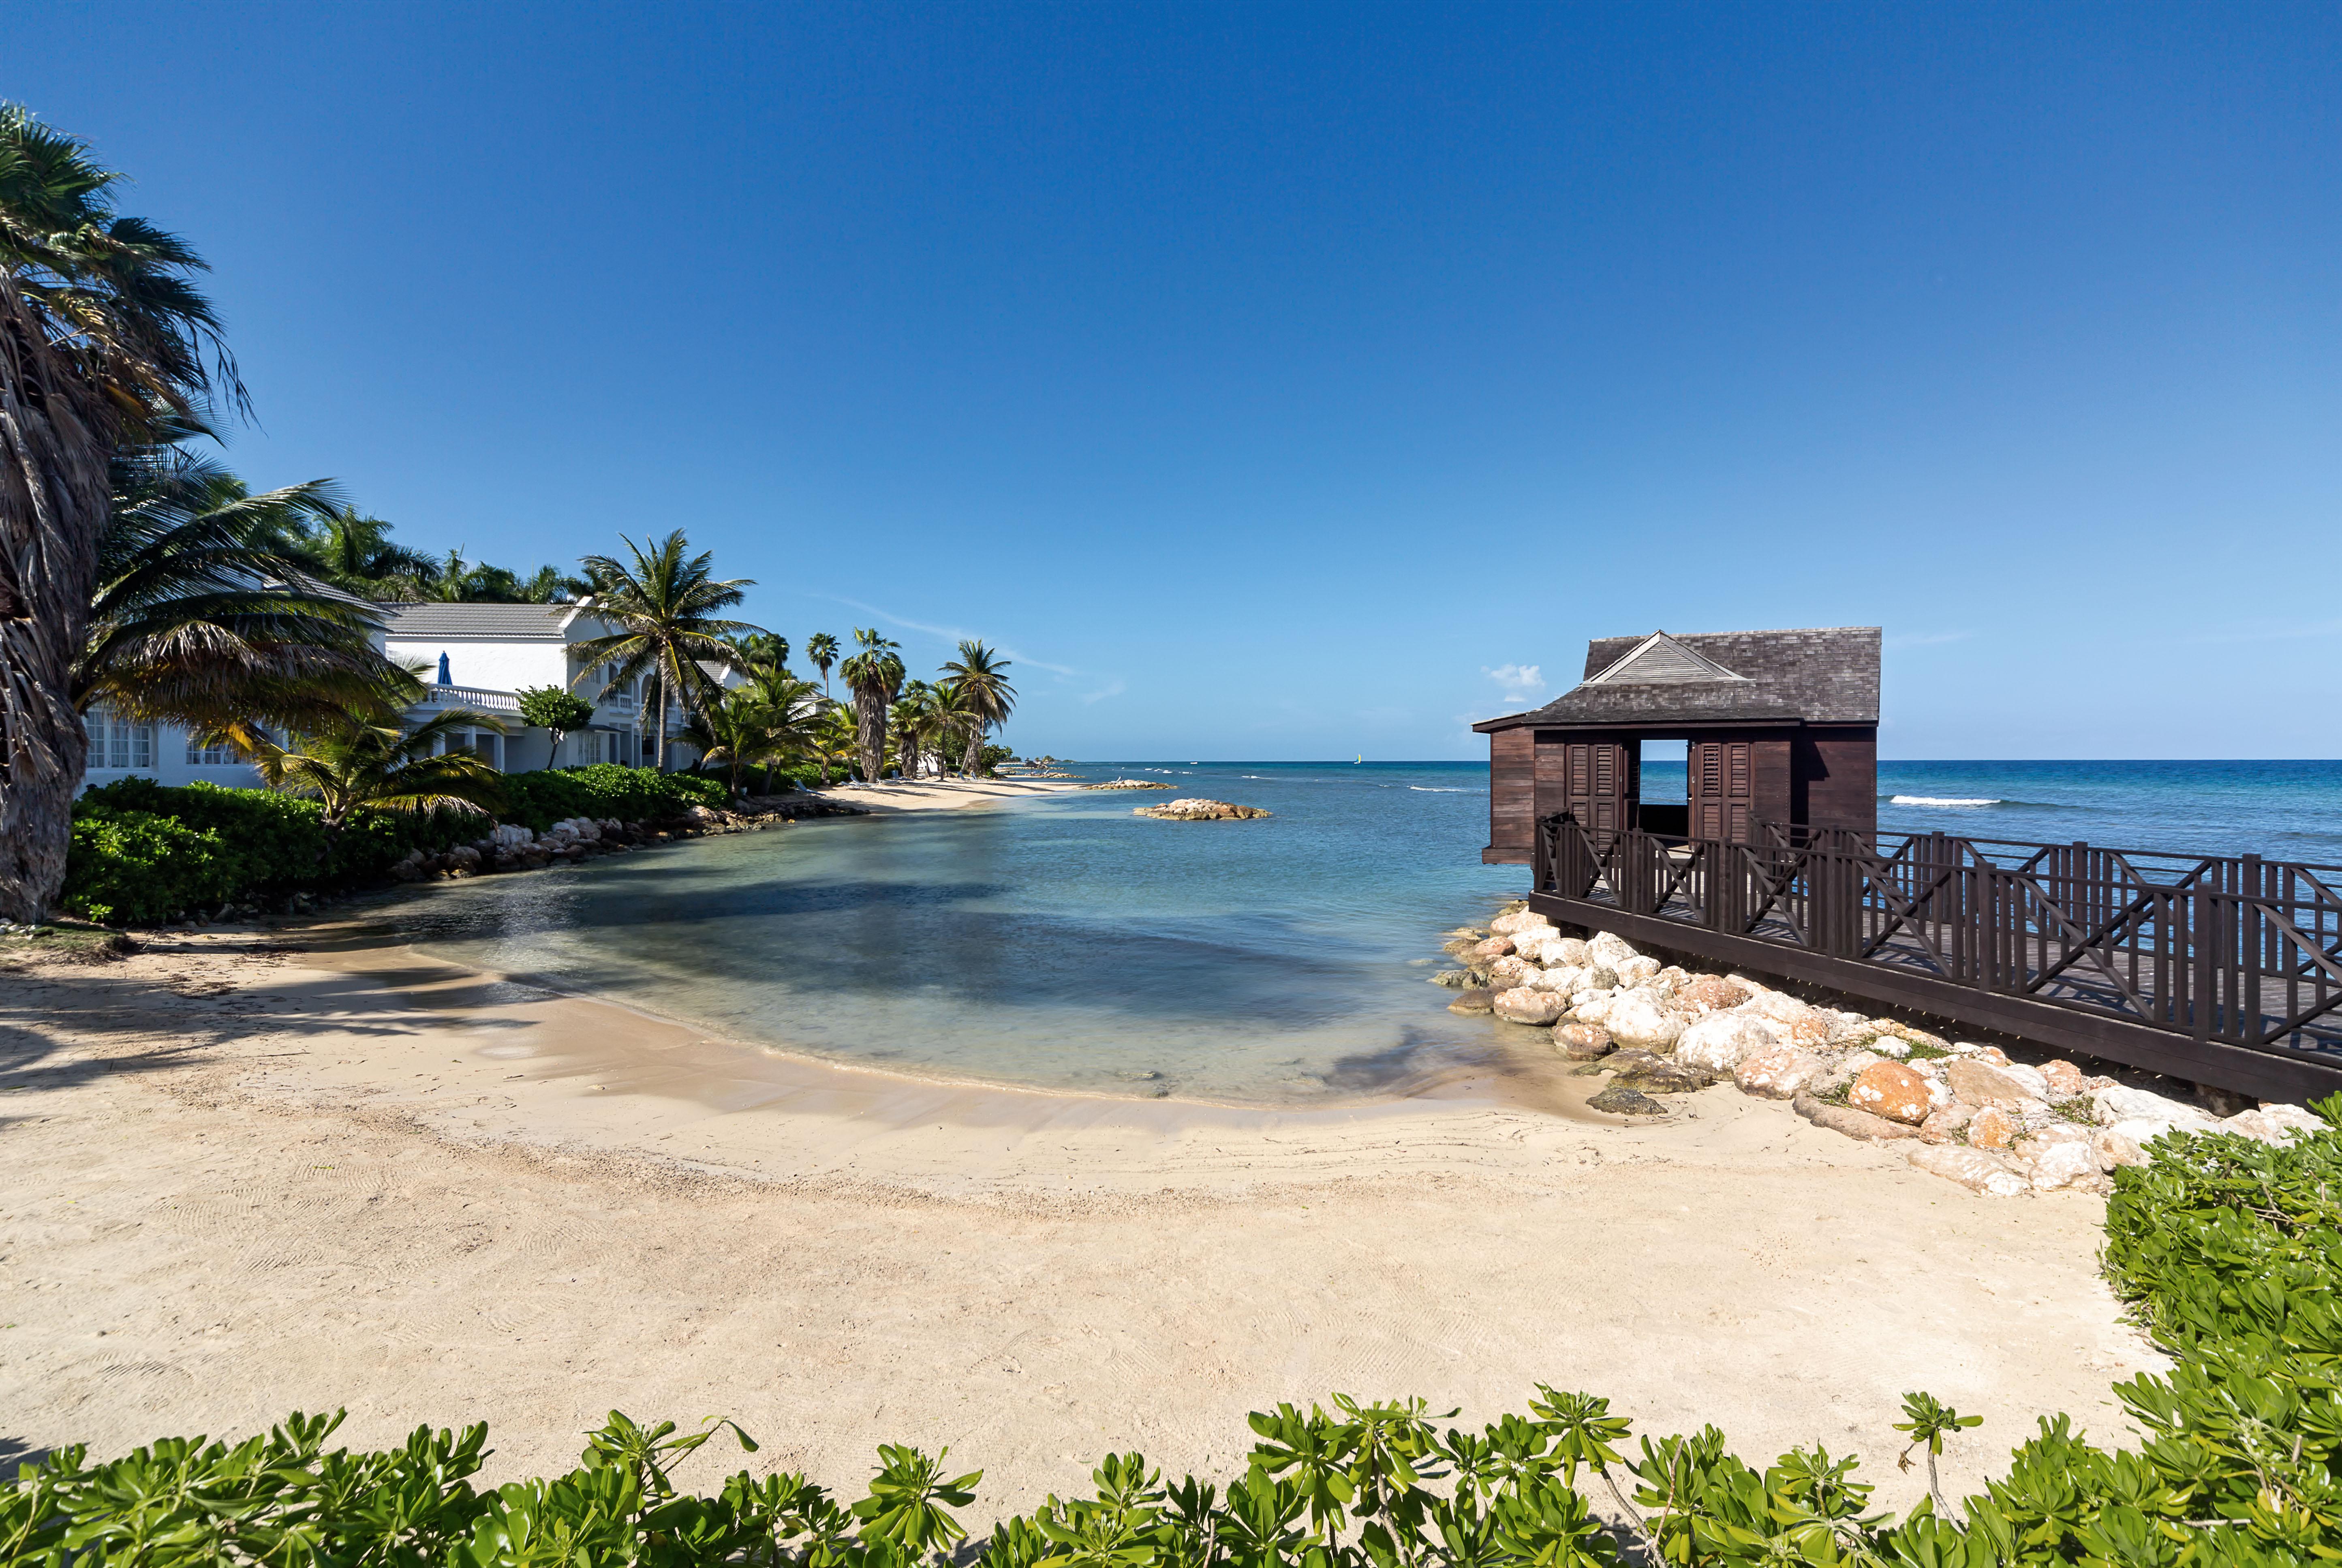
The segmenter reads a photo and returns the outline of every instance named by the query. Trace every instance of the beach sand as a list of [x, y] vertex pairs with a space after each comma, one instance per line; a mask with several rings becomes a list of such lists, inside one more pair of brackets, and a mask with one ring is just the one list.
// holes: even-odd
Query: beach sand
[[249, 1433], [292, 1409], [350, 1408], [344, 1442], [387, 1443], [415, 1424], [492, 1422], [491, 1480], [565, 1466], [607, 1409], [685, 1422], [730, 1414], [766, 1444], [755, 1457], [705, 1449], [682, 1479], [709, 1485], [729, 1467], [793, 1468], [858, 1493], [878, 1441], [951, 1445], [955, 1465], [986, 1470], [972, 1524], [1081, 1484], [1096, 1456], [1134, 1447], [1176, 1472], [1232, 1473], [1250, 1439], [1243, 1415], [1280, 1400], [1416, 1393], [1473, 1423], [1525, 1406], [1536, 1382], [1605, 1393], [1648, 1434], [1717, 1423], [1755, 1463], [1800, 1442], [1862, 1453], [1882, 1503], [1907, 1505], [1921, 1483], [1894, 1468], [1900, 1395], [1922, 1388], [1988, 1420], [1953, 1445], [1947, 1483], [1972, 1488], [2046, 1413], [2066, 1410], [2103, 1442], [2126, 1435], [2108, 1383], [2163, 1363], [2121, 1320], [2094, 1266], [2102, 1202], [2083, 1194], [1987, 1201], [1725, 1086], [1692, 1098], [1689, 1121], [1626, 1128], [1592, 1114], [1560, 1062], [1387, 1105], [1285, 1114], [922, 1083], [753, 1051], [614, 1006], [455, 969], [343, 927], [302, 933], [159, 934], [127, 960], [0, 969], [6, 1199], [0, 1219], [0, 1454], [85, 1440], [102, 1455], [168, 1433]]
[[848, 803], [878, 814], [968, 807], [1082, 789], [1079, 783], [1024, 779], [955, 779], [940, 780], [886, 780], [875, 784], [843, 784], [812, 791], [822, 798]]

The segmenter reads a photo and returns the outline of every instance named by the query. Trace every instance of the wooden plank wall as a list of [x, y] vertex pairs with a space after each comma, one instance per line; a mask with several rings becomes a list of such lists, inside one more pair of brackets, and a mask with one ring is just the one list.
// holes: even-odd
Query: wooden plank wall
[[1804, 797], [1797, 815], [1788, 820], [1817, 825], [1854, 828], [1866, 834], [1876, 834], [1877, 811], [1877, 732], [1873, 726], [1817, 727], [1808, 730], [1797, 747], [1798, 784]]
[[1526, 727], [1496, 731], [1490, 734], [1490, 842], [1481, 854], [1484, 864], [1529, 864], [1533, 857], [1536, 803], [1535, 747], [1533, 732]]

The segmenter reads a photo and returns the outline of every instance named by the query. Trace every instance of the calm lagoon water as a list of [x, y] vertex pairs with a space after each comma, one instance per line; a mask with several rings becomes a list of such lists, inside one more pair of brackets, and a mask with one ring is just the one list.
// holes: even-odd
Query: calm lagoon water
[[[1447, 994], [1426, 984], [1442, 930], [1485, 917], [1526, 884], [1525, 869], [1477, 864], [1486, 834], [1486, 764], [1171, 764], [1085, 766], [1090, 779], [1151, 770], [1178, 791], [1260, 805], [1276, 814], [1267, 821], [1175, 824], [1132, 816], [1133, 805], [1166, 795], [1068, 794], [987, 809], [810, 823], [787, 830], [706, 840], [540, 875], [481, 879], [394, 908], [399, 927], [461, 961], [608, 995], [736, 1039], [871, 1066], [1055, 1088], [1271, 1105], [1306, 1105], [1376, 1097], [1503, 1058], [1491, 1024], [1446, 1014]], [[2295, 763], [1900, 763], [1881, 764], [1881, 827], [2209, 852], [2257, 849], [2273, 857], [2342, 863], [2342, 762]], [[1681, 763], [1646, 764], [1646, 797], [1681, 796]]]

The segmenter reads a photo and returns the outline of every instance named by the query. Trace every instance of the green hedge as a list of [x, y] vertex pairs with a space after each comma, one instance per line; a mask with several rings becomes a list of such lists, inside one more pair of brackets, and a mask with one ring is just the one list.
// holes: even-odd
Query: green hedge
[[[2342, 1134], [2330, 1130], [2276, 1149], [2228, 1134], [2164, 1140], [2156, 1165], [2119, 1172], [2107, 1221], [2108, 1274], [2178, 1361], [2169, 1378], [2142, 1377], [2115, 1390], [2148, 1438], [2136, 1453], [2091, 1447], [2058, 1415], [2015, 1452], [2006, 1473], [1956, 1506], [1939, 1499], [1936, 1456], [1977, 1422], [1913, 1393], [1897, 1427], [1927, 1464], [1930, 1495], [1900, 1520], [1870, 1511], [1853, 1459], [1797, 1448], [1760, 1471], [1727, 1453], [1721, 1432], [1649, 1439], [1627, 1458], [1628, 1424], [1598, 1398], [1540, 1388], [1528, 1411], [1466, 1433], [1415, 1401], [1258, 1413], [1246, 1470], [1226, 1484], [1163, 1479], [1139, 1454], [1108, 1455], [1092, 1473], [1096, 1494], [1049, 1500], [971, 1544], [955, 1518], [982, 1479], [906, 1447], [885, 1446], [865, 1496], [845, 1504], [800, 1475], [737, 1473], [705, 1496], [678, 1492], [670, 1467], [730, 1425], [642, 1427], [615, 1412], [567, 1475], [475, 1490], [487, 1429], [416, 1431], [402, 1447], [364, 1455], [325, 1447], [340, 1417], [300, 1417], [235, 1446], [175, 1438], [95, 1466], [81, 1447], [60, 1450], [0, 1493], [0, 1563], [195, 1564], [786, 1564], [793, 1568], [895, 1568], [972, 1562], [991, 1568], [1601, 1568], [1626, 1559], [1669, 1568], [2306, 1568], [2342, 1561], [2342, 1346], [2334, 1299], [2342, 1276]], [[2340, 1095], [2319, 1109], [2342, 1123]]]
[[578, 816], [634, 822], [671, 821], [694, 804], [719, 809], [728, 804], [728, 791], [722, 780], [680, 773], [663, 773], [610, 764], [599, 764], [578, 768], [508, 774], [503, 782], [507, 803], [505, 818], [540, 833], [555, 822]]
[[[143, 777], [89, 789], [75, 804], [63, 906], [71, 913], [107, 924], [150, 924], [252, 899], [362, 885], [379, 881], [414, 849], [432, 853], [486, 836], [495, 819], [450, 810], [426, 814], [360, 811], [329, 845], [317, 802], [264, 789], [225, 788], [203, 783], [170, 787]], [[505, 779], [506, 819], [541, 832], [555, 821], [580, 815], [631, 821], [670, 822], [693, 804], [721, 806], [726, 793], [719, 782], [598, 764], [586, 768], [511, 775]]]

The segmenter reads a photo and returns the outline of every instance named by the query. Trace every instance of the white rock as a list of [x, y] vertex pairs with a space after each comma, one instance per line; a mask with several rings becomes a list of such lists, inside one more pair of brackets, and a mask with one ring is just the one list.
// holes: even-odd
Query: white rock
[[1912, 1048], [1908, 1042], [1892, 1034], [1879, 1034], [1867, 1041], [1867, 1048], [1881, 1055], [1892, 1057], [1897, 1060], [1908, 1060]]
[[[515, 824], [503, 824], [495, 827], [492, 835], [495, 845], [500, 848], [517, 848], [531, 843], [535, 835], [525, 825]], [[421, 858], [419, 852], [413, 858]]]
[[1566, 1005], [1566, 998], [1553, 992], [1524, 987], [1517, 987], [1497, 992], [1493, 1000], [1493, 1009], [1496, 1015], [1512, 1022], [1535, 1025], [1549, 1025], [1559, 1021]]
[[1824, 1062], [1817, 1054], [1790, 1044], [1777, 1043], [1744, 1055], [1734, 1070], [1735, 1082], [1745, 1094], [1787, 1100], [1824, 1070]]
[[1558, 937], [1550, 941], [1549, 945], [1557, 945], [1560, 951], [1554, 958], [1546, 960], [1549, 966], [1556, 963], [1571, 965], [1588, 966], [1588, 945], [1584, 940], [1571, 937]]
[[2030, 1183], [2037, 1191], [2047, 1191], [2067, 1186], [2097, 1174], [2096, 1156], [2086, 1142], [2063, 1142], [2042, 1150], [2030, 1162]]
[[1587, 944], [1591, 961], [1595, 965], [1616, 972], [1621, 964], [1639, 956], [1634, 948], [1614, 934], [1604, 932], [1596, 934]]
[[2145, 1165], [2151, 1161], [2147, 1147], [2153, 1140], [2172, 1133], [2191, 1134], [2209, 1130], [2201, 1124], [2176, 1122], [2166, 1118], [2143, 1117], [2120, 1121], [2098, 1128], [2092, 1138], [2092, 1146], [2099, 1169], [2110, 1171], [2121, 1165]]
[[1553, 990], [1573, 996], [1578, 993], [1592, 989], [1587, 984], [1590, 973], [1581, 966], [1572, 965], [1563, 965], [1545, 968], [1541, 988]]
[[2145, 1119], [2200, 1124], [2208, 1130], [2215, 1120], [2197, 1105], [2147, 1091], [2117, 1085], [2095, 1092], [2090, 1097], [2094, 1119], [2099, 1125], [2111, 1125], [2127, 1121]]
[[2009, 1168], [2007, 1163], [1988, 1152], [1953, 1144], [1931, 1144], [1917, 1143], [1907, 1151], [1907, 1160], [1915, 1167], [1948, 1179], [1981, 1194], [2000, 1197], [2014, 1197], [2027, 1190], [2028, 1183]]
[[1625, 961], [1616, 967], [1621, 985], [1631, 988], [1645, 985], [1659, 974], [1662, 966], [1655, 957], [1638, 956]]
[[[1647, 987], [1622, 991], [1612, 1000], [1601, 1022], [1618, 1045], [1662, 1053], [1671, 1050], [1685, 1029], [1685, 1016], [1667, 1004], [1665, 999]], [[1635, 962], [1651, 963], [1646, 959]]]
[[2220, 1124], [2220, 1129], [2274, 1144], [2283, 1144], [2297, 1134], [2305, 1135], [2328, 1130], [2323, 1119], [2300, 1106], [2283, 1104], [2268, 1104], [2231, 1116]]
[[1821, 1020], [1819, 1010], [1796, 998], [1779, 992], [1767, 991], [1754, 994], [1749, 1000], [1735, 1011], [1770, 1018], [1782, 1023], [1794, 1023], [1813, 1019], [1821, 1024], [1825, 1038], [1827, 1034], [1827, 1021]]
[[1712, 1014], [1686, 1025], [1676, 1037], [1674, 1054], [1677, 1061], [1720, 1074], [1732, 1074], [1744, 1058], [1758, 1051], [1785, 1043], [1767, 1019], [1729, 1012]]
[[1493, 934], [1511, 935], [1527, 926], [1548, 924], [1545, 917], [1528, 910], [1522, 910], [1500, 915], [1490, 921], [1487, 930]]
[[1615, 1002], [1615, 993], [1605, 991], [1579, 992], [1571, 997], [1568, 1015], [1575, 1021], [1607, 1026], [1608, 1014]]

